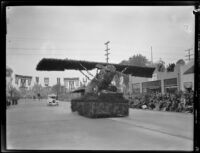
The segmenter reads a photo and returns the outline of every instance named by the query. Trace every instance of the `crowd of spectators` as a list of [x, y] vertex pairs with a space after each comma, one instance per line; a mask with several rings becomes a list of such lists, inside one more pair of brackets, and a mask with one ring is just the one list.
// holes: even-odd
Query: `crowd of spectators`
[[157, 93], [143, 94], [139, 94], [129, 98], [129, 104], [130, 108], [148, 109], [153, 110], [163, 111], [180, 112], [184, 112], [193, 113], [193, 96], [194, 92], [192, 91], [188, 92], [180, 92], [173, 94], [168, 94], [170, 93], [165, 94]]

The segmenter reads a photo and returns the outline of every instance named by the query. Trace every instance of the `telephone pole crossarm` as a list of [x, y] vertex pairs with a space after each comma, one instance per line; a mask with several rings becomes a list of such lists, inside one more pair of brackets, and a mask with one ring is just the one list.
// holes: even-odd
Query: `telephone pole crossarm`
[[190, 48], [184, 51], [188, 52], [188, 54], [184, 57], [188, 57], [188, 59], [185, 59], [190, 61], [190, 60], [194, 58], [190, 58], [192, 55], [195, 55], [190, 53], [190, 51], [194, 48]]
[[105, 53], [106, 59], [107, 64], [108, 63], [108, 59], [109, 59], [108, 55], [111, 53], [107, 52], [111, 49], [108, 48], [108, 44], [111, 42], [109, 41], [108, 40], [105, 44], [106, 46], [106, 50], [105, 48], [106, 54]]

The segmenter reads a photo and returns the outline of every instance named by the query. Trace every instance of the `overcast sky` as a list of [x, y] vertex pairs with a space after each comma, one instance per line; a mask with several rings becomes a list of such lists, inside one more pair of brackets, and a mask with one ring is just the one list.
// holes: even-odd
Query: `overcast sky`
[[39, 76], [42, 84], [44, 83], [44, 77], [50, 77], [50, 85], [56, 84], [56, 77], [61, 77], [61, 83], [63, 84], [63, 77], [83, 77], [81, 73], [77, 71], [52, 72], [40, 71], [36, 71], [36, 67], [39, 61], [43, 58], [58, 58], [62, 59], [66, 58], [78, 60], [83, 60], [105, 62], [105, 47], [104, 43], [109, 40], [110, 56], [109, 62], [114, 63], [118, 63], [136, 54], [141, 54], [151, 61], [151, 45], [153, 52], [153, 62], [157, 61], [161, 58], [166, 64], [175, 62], [179, 59], [185, 59], [186, 50], [190, 48], [194, 48], [194, 23], [193, 6], [50, 6], [16, 6], [14, 7], [8, 7], [6, 12], [7, 18], [7, 37], [6, 64], [13, 69], [14, 74], [35, 76]]

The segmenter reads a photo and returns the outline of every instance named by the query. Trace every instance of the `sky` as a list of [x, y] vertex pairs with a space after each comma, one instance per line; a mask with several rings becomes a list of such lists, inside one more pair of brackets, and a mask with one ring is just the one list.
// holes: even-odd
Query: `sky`
[[82, 81], [83, 75], [78, 71], [69, 70], [52, 72], [42, 71], [36, 71], [36, 67], [39, 61], [43, 58], [55, 58], [62, 59], [66, 58], [70, 59], [102, 62], [106, 62], [105, 51], [106, 47], [105, 42], [110, 41], [108, 47], [110, 48], [109, 63], [118, 63], [124, 60], [128, 60], [132, 55], [141, 54], [151, 61], [151, 47], [152, 45], [153, 62], [157, 61], [161, 58], [166, 64], [173, 63], [180, 59], [186, 59], [186, 50], [192, 48], [191, 52], [194, 53], [194, 23], [193, 6], [14, 6], [6, 8], [7, 27], [6, 46], [6, 65], [12, 68], [15, 74], [33, 76], [33, 84], [36, 76], [40, 76], [40, 81], [44, 86], [44, 77], [50, 77], [50, 85], [56, 84], [56, 78], [61, 77], [61, 85], [64, 77], [79, 77]]

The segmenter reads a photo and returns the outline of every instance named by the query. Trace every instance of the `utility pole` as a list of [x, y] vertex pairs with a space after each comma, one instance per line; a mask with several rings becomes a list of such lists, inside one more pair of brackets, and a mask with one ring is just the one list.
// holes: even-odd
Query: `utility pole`
[[[194, 48], [190, 48], [186, 50], [184, 50], [188, 52], [188, 55], [185, 56], [189, 58], [187, 59], [185, 60], [189, 60], [190, 62], [191, 58], [190, 57], [193, 55], [195, 55], [190, 53], [190, 51]], [[192, 57], [192, 59], [193, 59], [193, 58]]]
[[153, 66], [153, 57], [152, 46], [151, 47], [151, 63]]
[[108, 41], [105, 43], [106, 47], [106, 51], [105, 49], [106, 53], [105, 55], [106, 57], [106, 61], [108, 64], [108, 58], [109, 60], [108, 55], [111, 54], [107, 51], [111, 49], [108, 48], [108, 43], [109, 45], [110, 41]]

